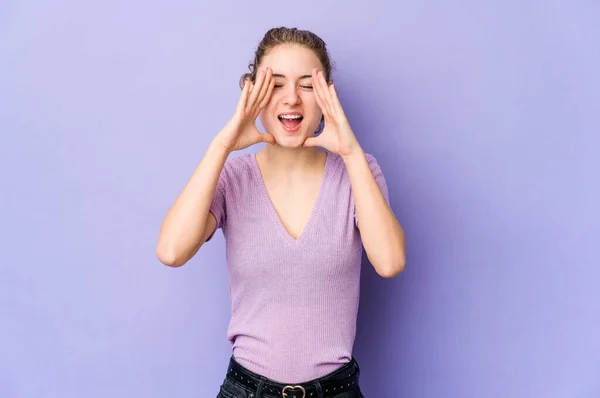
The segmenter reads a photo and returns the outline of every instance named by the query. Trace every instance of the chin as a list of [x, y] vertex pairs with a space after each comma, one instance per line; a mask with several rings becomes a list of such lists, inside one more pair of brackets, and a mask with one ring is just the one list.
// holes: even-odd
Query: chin
[[288, 132], [277, 129], [274, 133], [270, 133], [275, 137], [276, 144], [282, 147], [289, 148], [301, 148], [306, 140], [306, 139], [310, 137], [314, 137], [314, 133], [310, 133], [307, 131], [299, 131], [295, 134], [291, 134]]
[[302, 147], [304, 143], [307, 138], [314, 135], [307, 132], [306, 125], [296, 131], [291, 132], [281, 127], [282, 126], [275, 126], [268, 126], [272, 128], [266, 128], [266, 131], [275, 137], [276, 144], [282, 147], [287, 148], [298, 148]]
[[303, 144], [307, 137], [304, 135], [298, 134], [298, 135], [276, 134], [273, 134], [275, 137], [276, 144], [282, 147], [287, 148], [299, 148], [303, 146]]

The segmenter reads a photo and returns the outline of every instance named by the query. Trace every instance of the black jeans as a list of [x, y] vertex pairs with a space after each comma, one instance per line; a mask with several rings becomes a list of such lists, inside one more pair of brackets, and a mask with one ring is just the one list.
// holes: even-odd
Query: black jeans
[[243, 367], [231, 357], [227, 373], [217, 398], [364, 398], [359, 387], [359, 381], [360, 369], [355, 359], [333, 372], [320, 378], [305, 382], [286, 385], [266, 378]]

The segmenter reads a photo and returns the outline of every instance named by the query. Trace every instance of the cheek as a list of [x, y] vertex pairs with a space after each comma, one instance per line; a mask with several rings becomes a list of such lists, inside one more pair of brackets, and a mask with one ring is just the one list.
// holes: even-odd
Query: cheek
[[263, 125], [270, 122], [272, 118], [272, 117], [275, 113], [275, 105], [274, 107], [275, 102], [271, 101], [270, 101], [260, 113], [259, 116]]
[[315, 95], [312, 93], [308, 93], [302, 98], [305, 109], [310, 112], [310, 114], [314, 116], [315, 118], [320, 119], [321, 117], [322, 112], [317, 102], [316, 103]]

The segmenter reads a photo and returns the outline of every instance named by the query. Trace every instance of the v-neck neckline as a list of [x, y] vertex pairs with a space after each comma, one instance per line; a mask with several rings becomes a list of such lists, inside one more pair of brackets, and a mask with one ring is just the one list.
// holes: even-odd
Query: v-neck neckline
[[294, 238], [286, 228], [277, 212], [269, 194], [256, 157], [256, 153], [251, 154], [254, 173], [259, 185], [262, 197], [268, 209], [269, 214], [276, 225], [279, 232], [283, 237], [285, 241], [294, 244], [298, 244], [304, 240], [306, 235], [310, 233], [311, 226], [315, 223], [315, 218], [319, 210], [321, 201], [323, 200], [324, 192], [326, 185], [328, 179], [331, 159], [331, 155], [325, 150], [326, 156], [323, 174], [316, 198], [310, 213], [309, 217], [304, 226], [300, 234], [297, 238]]

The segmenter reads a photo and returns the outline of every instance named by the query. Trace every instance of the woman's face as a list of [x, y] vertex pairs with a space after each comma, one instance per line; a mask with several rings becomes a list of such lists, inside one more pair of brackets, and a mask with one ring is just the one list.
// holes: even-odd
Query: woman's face
[[313, 69], [323, 70], [323, 66], [313, 51], [303, 46], [283, 44], [273, 48], [264, 56], [259, 68], [264, 71], [268, 66], [272, 70], [275, 81], [275, 85], [270, 100], [260, 114], [261, 121], [267, 132], [274, 136], [277, 144], [284, 147], [301, 147], [306, 138], [313, 136], [318, 126], [322, 116], [322, 112], [316, 101], [312, 86], [311, 76]]

